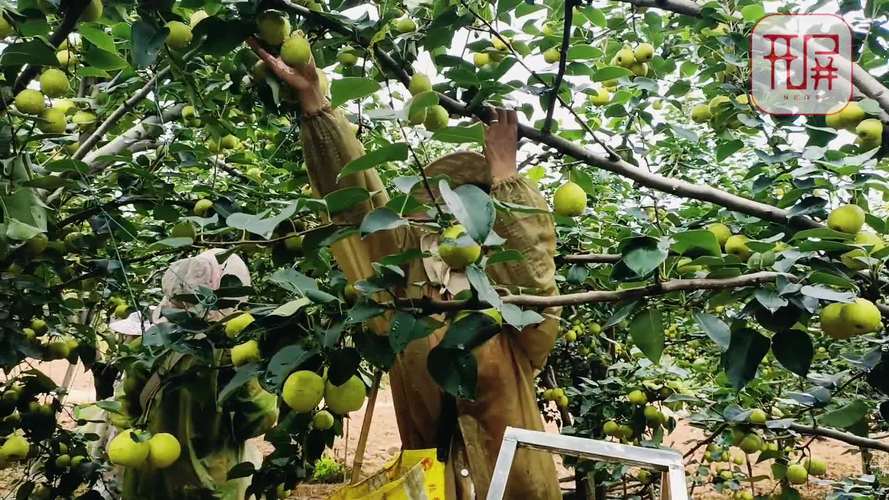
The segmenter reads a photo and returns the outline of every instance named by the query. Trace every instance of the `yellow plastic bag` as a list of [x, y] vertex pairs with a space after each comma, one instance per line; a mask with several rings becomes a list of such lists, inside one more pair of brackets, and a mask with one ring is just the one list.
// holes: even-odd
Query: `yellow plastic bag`
[[445, 500], [445, 464], [436, 459], [436, 449], [423, 449], [421, 450], [405, 450], [398, 456], [390, 460], [382, 469], [357, 484], [344, 487], [333, 494], [329, 500]]

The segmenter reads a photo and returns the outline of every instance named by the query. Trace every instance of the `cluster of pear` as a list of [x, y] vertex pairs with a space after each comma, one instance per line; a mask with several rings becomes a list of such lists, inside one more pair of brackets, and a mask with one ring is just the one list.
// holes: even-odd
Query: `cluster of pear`
[[885, 248], [885, 243], [879, 236], [872, 232], [863, 229], [865, 221], [865, 211], [860, 207], [853, 204], [846, 204], [832, 210], [827, 219], [827, 224], [829, 228], [845, 233], [855, 235], [852, 243], [861, 247], [846, 252], [841, 255], [841, 261], [849, 268], [853, 270], [861, 270], [867, 267], [866, 261], [873, 253]]
[[568, 397], [563, 388], [557, 387], [544, 390], [542, 396], [544, 401], [551, 401], [556, 403], [557, 407], [562, 408], [567, 408], [570, 401]]
[[555, 191], [553, 200], [554, 212], [558, 215], [565, 217], [573, 217], [581, 215], [585, 209], [587, 204], [587, 194], [580, 185], [572, 181], [568, 181], [562, 185]]
[[[421, 107], [411, 107], [408, 114], [408, 120], [410, 124], [415, 125], [423, 124], [426, 129], [430, 131], [434, 131], [446, 127], [449, 121], [449, 113], [443, 106], [436, 104], [431, 106]], [[430, 77], [423, 73], [418, 72], [412, 75], [408, 87], [408, 89], [412, 96], [416, 97], [428, 92], [432, 92], [432, 85]]]
[[[626, 394], [627, 401], [633, 406], [641, 409], [647, 426], [653, 429], [655, 429], [663, 425], [667, 422], [667, 418], [658, 407], [649, 403], [648, 395], [643, 390], [635, 389]], [[612, 419], [607, 421], [603, 424], [602, 431], [604, 435], [615, 438], [622, 441], [629, 442], [633, 440], [637, 437], [635, 428], [627, 423], [621, 423], [616, 420]]]
[[744, 262], [748, 261], [754, 253], [748, 246], [749, 238], [742, 234], [732, 234], [731, 229], [726, 225], [722, 223], [713, 223], [708, 225], [706, 229], [713, 233], [720, 245], [727, 254], [736, 256], [740, 260]]
[[130, 428], [122, 431], [109, 442], [106, 448], [107, 455], [111, 463], [125, 467], [138, 468], [146, 467], [154, 469], [163, 469], [171, 466], [178, 460], [181, 454], [181, 446], [179, 440], [173, 435], [169, 433], [158, 433], [149, 435], [145, 432]]
[[843, 339], [878, 331], [882, 325], [882, 316], [880, 310], [870, 301], [860, 297], [849, 303], [832, 303], [822, 308], [820, 316], [821, 328], [824, 333], [833, 339]]
[[567, 342], [573, 342], [587, 333], [594, 335], [598, 335], [602, 332], [602, 328], [600, 324], [595, 321], [585, 325], [582, 321], [575, 321], [569, 329], [565, 332], [564, 337]]
[[82, 131], [89, 130], [95, 122], [96, 118], [91, 112], [79, 110], [76, 104], [69, 99], [58, 99], [52, 102], [52, 106], [46, 107], [46, 97], [54, 99], [63, 97], [70, 92], [71, 88], [69, 80], [65, 72], [57, 68], [48, 68], [42, 72], [38, 79], [40, 90], [34, 89], [24, 89], [15, 96], [14, 103], [16, 110], [23, 114], [35, 117], [37, 127], [43, 132], [49, 134], [62, 134], [66, 132], [69, 118]]
[[[634, 49], [627, 47], [620, 49], [612, 59], [611, 64], [623, 67], [629, 69], [633, 74], [633, 78], [640, 76], [644, 77], [648, 75], [649, 69], [648, 62], [653, 58], [655, 47], [649, 43], [641, 43]], [[588, 99], [591, 105], [596, 106], [604, 106], [611, 103], [612, 93], [618, 84], [618, 80], [613, 79], [603, 82], [602, 87], [595, 89], [594, 93], [590, 94]]]
[[825, 119], [827, 126], [837, 129], [846, 129], [853, 132], [857, 135], [857, 142], [862, 146], [869, 149], [878, 147], [882, 144], [883, 132], [883, 124], [878, 118], [866, 118], [866, 113], [857, 102], [849, 102], [843, 109], [837, 112], [826, 116]]
[[46, 336], [49, 330], [47, 322], [43, 319], [39, 318], [33, 318], [28, 326], [22, 328], [22, 334], [25, 339], [30, 342], [39, 345], [44, 360], [52, 360], [67, 359], [72, 362], [76, 362], [79, 343], [76, 339], [70, 337], [58, 335], [50, 336]]
[[[725, 95], [716, 95], [709, 102], [696, 105], [691, 109], [690, 117], [694, 123], [703, 123], [710, 122], [720, 111], [729, 109], [732, 104], [732, 99]], [[742, 94], [735, 97], [735, 102], [742, 105], [749, 105], [749, 98], [746, 94]], [[737, 128], [741, 126], [741, 122], [735, 118], [727, 122], [728, 128]]]
[[[335, 385], [327, 378], [327, 374], [322, 376], [311, 370], [299, 370], [289, 375], [283, 386], [281, 396], [284, 401], [294, 412], [301, 413], [315, 412], [312, 419], [313, 428], [324, 431], [331, 428], [334, 423], [334, 415], [344, 416], [361, 408], [366, 397], [366, 387], [363, 381], [355, 374], [340, 385]], [[324, 409], [316, 411], [323, 399]]]

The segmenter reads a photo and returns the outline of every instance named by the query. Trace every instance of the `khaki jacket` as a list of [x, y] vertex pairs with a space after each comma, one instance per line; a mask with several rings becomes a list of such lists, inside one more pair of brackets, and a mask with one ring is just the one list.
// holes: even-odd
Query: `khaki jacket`
[[[518, 331], [507, 329], [473, 350], [478, 365], [477, 400], [457, 400], [458, 434], [454, 440], [447, 465], [448, 498], [460, 499], [485, 498], [506, 425], [543, 431], [543, 421], [536, 404], [534, 378], [542, 367], [558, 333], [559, 307], [540, 311], [546, 319], [540, 324]], [[363, 155], [365, 151], [340, 111], [325, 110], [315, 115], [303, 117], [301, 133], [310, 181], [316, 195], [321, 196], [345, 187], [362, 187], [372, 194], [369, 200], [336, 217], [336, 221], [359, 225], [366, 213], [387, 203], [389, 198], [376, 171], [368, 170], [336, 180], [338, 173], [348, 162]], [[427, 356], [444, 335], [445, 326], [427, 337], [413, 341], [397, 358], [389, 374], [399, 429], [404, 449], [436, 448], [445, 396], [427, 371]], [[496, 285], [547, 295], [558, 294], [554, 278], [555, 231], [549, 214], [498, 214], [494, 230], [507, 240], [506, 247], [520, 251], [525, 259], [496, 264], [487, 270]], [[420, 248], [423, 235], [415, 228], [400, 228], [395, 230], [375, 233], [364, 239], [354, 236], [339, 241], [332, 248], [335, 260], [351, 282], [373, 275], [371, 263], [387, 255]], [[517, 454], [511, 470], [506, 498], [525, 500], [561, 499], [552, 455], [522, 448]], [[501, 201], [548, 209], [540, 193], [519, 175], [494, 183], [491, 195]], [[440, 297], [441, 286], [430, 283], [423, 261], [418, 259], [407, 265], [405, 288], [398, 293], [407, 298]], [[383, 319], [370, 324], [378, 334], [386, 334], [389, 328]]]

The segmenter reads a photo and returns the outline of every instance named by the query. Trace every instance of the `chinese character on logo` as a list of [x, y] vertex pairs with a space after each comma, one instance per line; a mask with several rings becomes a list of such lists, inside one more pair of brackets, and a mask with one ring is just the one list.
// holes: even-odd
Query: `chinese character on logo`
[[802, 15], [772, 15], [764, 17], [753, 29], [750, 58], [751, 62], [752, 95], [757, 106], [766, 113], [782, 115], [823, 115], [838, 111], [846, 105], [852, 96], [852, 40], [850, 28], [842, 18], [831, 14], [806, 14]]

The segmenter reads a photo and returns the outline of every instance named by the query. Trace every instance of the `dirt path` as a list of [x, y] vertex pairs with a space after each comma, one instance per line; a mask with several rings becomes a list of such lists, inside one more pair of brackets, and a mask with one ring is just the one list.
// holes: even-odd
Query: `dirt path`
[[[401, 443], [398, 435], [392, 398], [384, 383], [377, 401], [362, 470], [366, 474], [380, 469], [387, 460], [398, 453]], [[811, 448], [814, 454], [824, 458], [829, 464], [829, 478], [837, 478], [861, 474], [861, 459], [855, 448], [834, 441], [818, 440], [813, 443]], [[348, 438], [338, 439], [329, 453], [344, 464], [352, 465], [365, 408], [351, 414], [348, 425]], [[703, 432], [691, 426], [681, 420], [676, 430], [668, 436], [665, 444], [684, 453], [705, 436]], [[94, 399], [91, 376], [79, 367], [75, 372], [67, 402], [88, 402]], [[305, 484], [295, 490], [290, 498], [305, 500], [324, 500], [341, 485], [327, 485]], [[61, 383], [68, 365], [66, 361], [56, 361], [39, 366], [57, 383]], [[807, 498], [823, 498], [826, 490], [815, 480], [809, 482]], [[707, 500], [726, 498], [705, 488], [694, 493], [694, 498]], [[754, 472], [758, 475], [771, 475], [767, 463], [754, 466]], [[889, 456], [878, 454], [878, 460], [885, 467], [889, 467]], [[771, 484], [767, 482], [757, 483], [759, 493]], [[700, 448], [693, 456], [699, 461], [705, 450]], [[560, 476], [569, 476], [571, 472], [560, 467]], [[550, 425], [546, 431], [558, 432], [554, 425]], [[269, 449], [267, 444], [260, 442], [260, 448]]]

